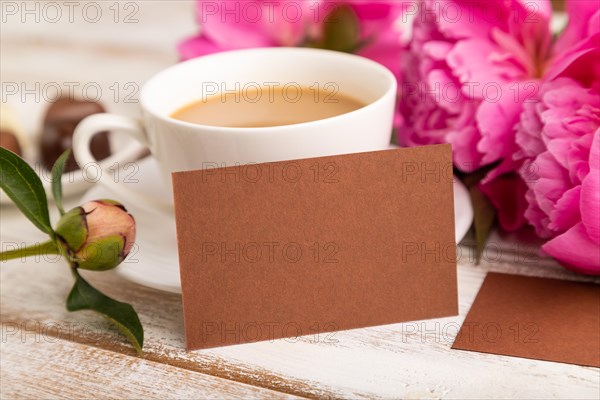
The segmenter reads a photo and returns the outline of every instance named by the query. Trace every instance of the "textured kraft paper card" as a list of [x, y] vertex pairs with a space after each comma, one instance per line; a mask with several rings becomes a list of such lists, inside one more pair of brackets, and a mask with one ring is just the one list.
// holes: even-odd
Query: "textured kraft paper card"
[[457, 315], [457, 299], [451, 146], [441, 145], [402, 149], [173, 173], [173, 182], [186, 341], [188, 350], [310, 335], [321, 340], [332, 337], [322, 333], [384, 324]]
[[600, 285], [562, 280], [492, 273], [488, 274], [470, 310], [452, 347], [457, 349], [596, 367], [600, 367]]

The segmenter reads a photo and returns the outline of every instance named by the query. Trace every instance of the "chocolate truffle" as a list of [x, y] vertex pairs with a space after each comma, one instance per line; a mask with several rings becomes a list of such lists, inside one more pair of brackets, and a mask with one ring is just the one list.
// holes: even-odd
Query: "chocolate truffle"
[[30, 150], [29, 142], [28, 138], [23, 131], [16, 116], [8, 105], [3, 102], [0, 106], [0, 146], [13, 152], [24, 158], [29, 158], [25, 157], [28, 149]]
[[22, 149], [20, 145], [16, 135], [11, 132], [7, 130], [0, 130], [0, 146], [13, 152], [22, 157]]
[[[93, 114], [106, 112], [100, 103], [83, 100], [79, 100], [68, 98], [61, 98], [50, 105], [45, 116], [42, 134], [40, 139], [41, 161], [45, 168], [51, 169], [58, 157], [67, 149], [71, 147], [72, 143], [72, 136], [77, 125], [86, 117]], [[110, 156], [110, 146], [108, 136], [108, 132], [101, 132], [94, 136], [90, 144], [92, 153], [96, 159], [101, 160]], [[65, 166], [65, 172], [73, 171], [79, 168], [72, 154]]]

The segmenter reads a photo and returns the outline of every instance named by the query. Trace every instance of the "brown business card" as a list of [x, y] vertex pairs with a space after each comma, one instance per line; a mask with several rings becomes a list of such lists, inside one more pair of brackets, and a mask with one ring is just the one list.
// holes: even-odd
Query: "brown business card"
[[451, 147], [441, 145], [230, 167], [173, 173], [173, 181], [187, 349], [206, 348], [431, 318], [457, 315], [457, 300]]
[[493, 273], [488, 274], [470, 310], [452, 347], [457, 349], [590, 366], [600, 367], [600, 285], [588, 283]]

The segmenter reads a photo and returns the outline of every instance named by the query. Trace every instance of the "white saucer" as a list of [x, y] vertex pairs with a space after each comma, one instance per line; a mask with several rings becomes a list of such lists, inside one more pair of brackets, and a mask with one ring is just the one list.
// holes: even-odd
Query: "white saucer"
[[[83, 196], [82, 202], [97, 199], [108, 198], [122, 202], [131, 214], [135, 217], [137, 224], [137, 233], [136, 244], [128, 257], [116, 270], [121, 275], [127, 279], [145, 286], [176, 293], [181, 292], [175, 222], [173, 216], [152, 209], [142, 204], [133, 204], [127, 200], [126, 196], [112, 191], [100, 185], [96, 185]], [[139, 170], [136, 176], [140, 183], [130, 185], [132, 189], [154, 197], [168, 199], [168, 194], [160, 177], [158, 165], [153, 158], [148, 157], [138, 162]], [[455, 229], [457, 242], [461, 240], [470, 228], [473, 218], [473, 211], [468, 192], [462, 184], [455, 180], [454, 190], [455, 204]]]

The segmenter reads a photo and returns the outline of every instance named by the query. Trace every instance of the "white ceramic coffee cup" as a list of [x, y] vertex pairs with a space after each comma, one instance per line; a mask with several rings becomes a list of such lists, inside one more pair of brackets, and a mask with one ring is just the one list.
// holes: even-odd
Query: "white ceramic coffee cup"
[[[74, 155], [80, 166], [97, 162], [89, 150], [90, 139], [97, 133], [108, 130], [126, 132], [149, 149], [158, 162], [170, 195], [171, 172], [242, 164], [289, 160], [387, 149], [390, 142], [397, 88], [396, 79], [388, 69], [373, 61], [359, 56], [318, 49], [278, 47], [231, 51], [210, 55], [177, 64], [157, 74], [144, 85], [140, 93], [141, 120], [110, 114], [98, 114], [88, 117], [77, 126], [73, 140]], [[188, 104], [218, 92], [250, 89], [277, 84], [283, 86], [317, 87], [342, 93], [365, 103], [365, 107], [352, 112], [312, 122], [276, 127], [245, 128], [208, 126], [180, 121], [169, 116], [175, 111]], [[173, 200], [167, 202], [143, 197], [138, 192], [114, 181], [114, 174], [102, 174], [99, 182], [131, 197], [170, 211]]]

